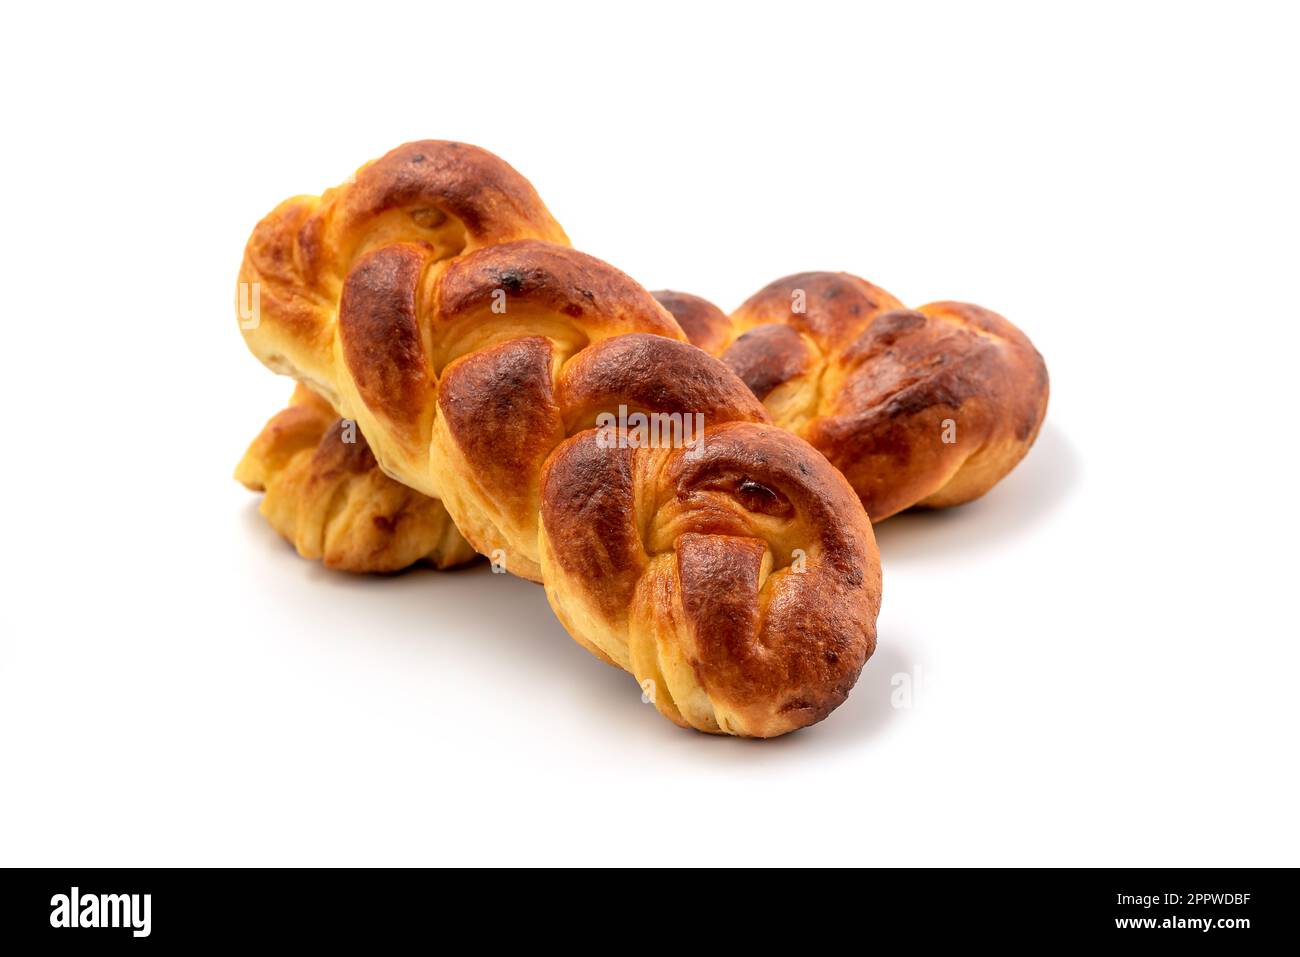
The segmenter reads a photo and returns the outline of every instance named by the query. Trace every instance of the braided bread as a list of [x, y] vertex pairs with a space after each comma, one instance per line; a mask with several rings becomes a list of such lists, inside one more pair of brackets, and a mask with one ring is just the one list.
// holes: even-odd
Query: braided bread
[[256, 321], [241, 323], [248, 346], [268, 366], [305, 382], [364, 433], [379, 468], [405, 485], [442, 501], [458, 528], [478, 551], [502, 556], [509, 571], [544, 584], [552, 606], [573, 638], [600, 657], [633, 673], [659, 711], [677, 723], [710, 732], [771, 737], [818, 721], [843, 701], [874, 646], [880, 595], [879, 561], [869, 522], [844, 478], [810, 444], [770, 424], [762, 404], [723, 363], [690, 344], [672, 316], [629, 276], [571, 248], [529, 185], [502, 161], [470, 146], [429, 141], [398, 148], [323, 197], [290, 199], [259, 224], [248, 244], [239, 280], [259, 292]]
[[1002, 316], [980, 307], [959, 302], [937, 302], [910, 311], [889, 293], [857, 277], [842, 273], [817, 272], [794, 275], [767, 285], [728, 317], [705, 299], [677, 292], [655, 292], [697, 345], [720, 357], [763, 401], [774, 422], [808, 440], [845, 474], [874, 522], [913, 506], [942, 507], [962, 504], [984, 495], [1022, 459], [1035, 439], [1045, 415], [1049, 388], [1045, 364], [1026, 336]]
[[346, 571], [395, 572], [423, 560], [442, 570], [471, 561], [478, 555], [459, 533], [442, 503], [396, 482], [379, 470], [363, 434], [341, 421], [328, 404], [299, 383], [287, 408], [275, 415], [249, 447], [234, 476], [249, 489], [266, 492], [259, 509], [273, 527], [307, 559], [320, 559], [328, 567]]

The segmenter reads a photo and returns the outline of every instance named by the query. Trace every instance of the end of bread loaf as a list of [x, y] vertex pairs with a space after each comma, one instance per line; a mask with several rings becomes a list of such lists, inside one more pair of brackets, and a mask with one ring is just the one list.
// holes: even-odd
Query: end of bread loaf
[[786, 431], [761, 423], [733, 422], [706, 429], [702, 448], [603, 448], [592, 430], [569, 439], [548, 461], [544, 478], [541, 566], [551, 606], [579, 642], [631, 672], [658, 710], [676, 723], [708, 732], [757, 737], [776, 736], [820, 721], [844, 701], [875, 646], [881, 588], [878, 555], [870, 525], [846, 481], [814, 448]]
[[272, 418], [248, 449], [236, 470], [236, 478], [252, 490], [265, 492], [260, 510], [279, 534], [292, 544], [302, 557], [320, 561], [329, 568], [353, 572], [395, 572], [422, 561], [444, 569], [472, 561], [477, 554], [459, 534], [442, 504], [390, 479], [380, 471], [363, 435], [338, 417], [328, 404], [300, 383], [288, 407]]
[[537, 239], [563, 246], [569, 241], [530, 183], [504, 160], [479, 147], [449, 141], [425, 140], [406, 144], [361, 167], [347, 182], [318, 196], [298, 196], [280, 204], [256, 226], [245, 248], [238, 280], [239, 323], [249, 349], [273, 371], [313, 383], [317, 390], [332, 396], [335, 328], [340, 290], [355, 261], [375, 250], [406, 243], [418, 246], [431, 261], [442, 262], [475, 250], [523, 239]]
[[842, 273], [801, 273], [771, 283], [732, 314], [733, 336], [721, 358], [764, 402], [775, 423], [803, 435], [845, 474], [874, 522], [913, 506], [944, 507], [962, 504], [984, 495], [1022, 459], [1032, 444], [1045, 415], [1049, 390], [1046, 366], [1028, 338], [1005, 318], [978, 306], [946, 301], [908, 310], [892, 295], [860, 278]]

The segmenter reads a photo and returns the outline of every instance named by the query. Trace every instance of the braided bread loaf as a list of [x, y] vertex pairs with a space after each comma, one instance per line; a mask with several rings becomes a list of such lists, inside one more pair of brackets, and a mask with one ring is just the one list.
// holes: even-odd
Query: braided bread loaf
[[672, 312], [695, 344], [720, 357], [764, 403], [774, 422], [804, 437], [838, 467], [854, 488], [874, 522], [913, 506], [938, 507], [959, 505], [984, 495], [1020, 461], [1033, 443], [1045, 415], [1049, 388], [1045, 364], [1026, 336], [1002, 316], [974, 305], [943, 301], [908, 310], [890, 294], [852, 274], [816, 272], [793, 275], [767, 285], [729, 316], [699, 296], [667, 291], [653, 294]]
[[607, 264], [572, 250], [528, 183], [500, 160], [472, 147], [430, 141], [410, 144], [363, 168], [344, 187], [282, 204], [257, 226], [246, 250], [240, 280], [258, 291], [258, 315], [242, 325], [249, 348], [268, 366], [306, 382], [365, 435], [379, 467], [405, 485], [439, 499], [476, 550], [501, 556], [511, 572], [544, 583], [552, 606], [574, 639], [602, 658], [631, 671], [661, 712], [679, 724], [714, 732], [771, 737], [818, 721], [843, 701], [874, 646], [881, 582], [871, 525], [844, 478], [807, 442], [771, 425], [761, 403], [721, 362], [689, 344], [674, 318], [634, 281]]

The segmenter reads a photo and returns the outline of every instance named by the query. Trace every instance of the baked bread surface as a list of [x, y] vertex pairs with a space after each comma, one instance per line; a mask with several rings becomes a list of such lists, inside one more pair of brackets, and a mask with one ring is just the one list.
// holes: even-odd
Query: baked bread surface
[[442, 570], [467, 563], [479, 556], [458, 531], [441, 502], [417, 492], [386, 476], [378, 467], [363, 435], [338, 417], [331, 407], [302, 384], [296, 386], [288, 407], [272, 417], [247, 450], [234, 476], [250, 490], [264, 492], [259, 512], [304, 558], [321, 560], [328, 568], [355, 572], [393, 572], [424, 562]]
[[[255, 228], [239, 281], [260, 286], [258, 321], [240, 324], [250, 349], [269, 367], [306, 383], [339, 416], [357, 423], [380, 469], [404, 485], [441, 501], [468, 543], [516, 574], [543, 583], [553, 607], [573, 637], [595, 654], [631, 672], [661, 713], [681, 724], [712, 732], [759, 736], [779, 735], [819, 720], [842, 701], [873, 649], [880, 596], [879, 564], [870, 525], [844, 478], [807, 442], [770, 424], [764, 406], [724, 363], [690, 344], [674, 317], [627, 275], [572, 248], [530, 187], [501, 161], [472, 147], [430, 141], [406, 146], [363, 168], [344, 187], [282, 204]], [[682, 441], [657, 442], [625, 424], [638, 416], [667, 424]]]
[[667, 291], [654, 294], [704, 346], [714, 353], [762, 400], [774, 423], [809, 440], [847, 477], [873, 521], [881, 521], [909, 507], [956, 506], [980, 497], [1012, 470], [1034, 442], [1046, 412], [1050, 384], [1043, 359], [1020, 329], [995, 312], [964, 302], [935, 302], [911, 311], [885, 290], [847, 273], [812, 272], [789, 276], [765, 286], [729, 316], [699, 297]]

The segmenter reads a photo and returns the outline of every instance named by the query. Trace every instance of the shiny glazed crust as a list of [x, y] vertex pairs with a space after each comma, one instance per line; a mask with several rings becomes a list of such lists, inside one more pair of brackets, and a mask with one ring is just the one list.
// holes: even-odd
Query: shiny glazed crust
[[[820, 720], [842, 700], [874, 647], [880, 592], [878, 559], [869, 523], [842, 477], [806, 442], [769, 425], [762, 403], [718, 360], [690, 345], [674, 318], [627, 275], [570, 247], [529, 186], [497, 159], [457, 144], [421, 143], [401, 148], [358, 172], [356, 182], [314, 199], [284, 203], [254, 230], [240, 279], [260, 286], [260, 316], [243, 330], [249, 347], [267, 366], [305, 381], [366, 436], [379, 467], [405, 485], [440, 499], [469, 543], [523, 577], [544, 582], [552, 605], [574, 638], [596, 654], [632, 672], [667, 717], [700, 730], [758, 736], [777, 735]], [[631, 423], [641, 415], [686, 433], [703, 415], [703, 438], [659, 448]], [[493, 181], [450, 185], [459, 176]]]
[[570, 438], [548, 459], [543, 476], [542, 567], [552, 607], [573, 636], [595, 653], [634, 674], [657, 709], [677, 723], [712, 732], [770, 737], [819, 721], [844, 701], [874, 648], [881, 589], [878, 555], [870, 527], [845, 479], [808, 444], [775, 426], [739, 421], [707, 429], [703, 449], [603, 449], [592, 430]]
[[976, 305], [941, 301], [910, 310], [886, 291], [850, 274], [818, 272], [794, 275], [767, 285], [727, 318], [707, 301], [680, 293], [655, 293], [666, 307], [761, 398], [774, 423], [803, 436], [844, 473], [874, 522], [913, 506], [940, 507], [962, 504], [984, 495], [1023, 458], [1036, 437], [1046, 411], [1049, 389], [1046, 365], [1027, 337], [1003, 317]]

